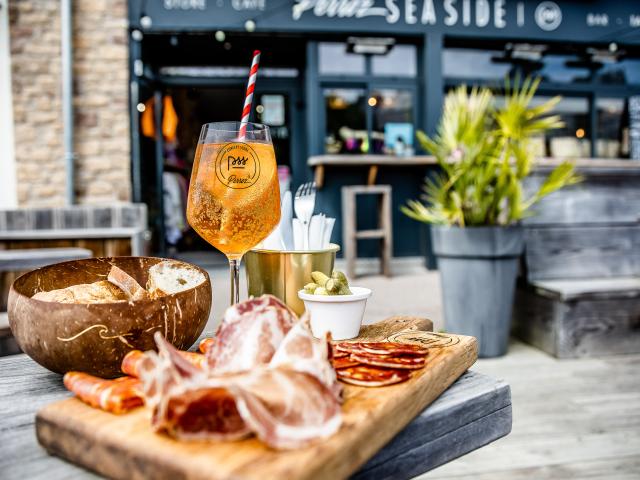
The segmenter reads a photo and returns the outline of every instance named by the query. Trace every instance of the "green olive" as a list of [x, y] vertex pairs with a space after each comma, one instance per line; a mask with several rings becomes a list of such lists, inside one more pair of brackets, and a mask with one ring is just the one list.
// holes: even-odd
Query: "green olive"
[[325, 288], [323, 287], [317, 287], [313, 293], [315, 295], [329, 295], [329, 294]]
[[313, 294], [317, 287], [318, 288], [320, 286], [313, 282], [305, 285], [304, 288], [305, 293], [312, 294]]
[[346, 285], [348, 285], [348, 280], [346, 276], [343, 272], [336, 270], [335, 269], [332, 273], [332, 278]]
[[324, 287], [327, 282], [330, 278], [325, 274], [321, 272], [317, 271], [311, 273], [311, 276], [315, 283], [319, 285], [320, 286]]

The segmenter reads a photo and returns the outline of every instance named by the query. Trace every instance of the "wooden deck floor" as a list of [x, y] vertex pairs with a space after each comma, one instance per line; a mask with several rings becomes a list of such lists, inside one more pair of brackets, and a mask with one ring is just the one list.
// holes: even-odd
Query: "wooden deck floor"
[[449, 479], [544, 479], [640, 479], [640, 354], [594, 359], [558, 360], [520, 342], [513, 342], [508, 355], [502, 359], [479, 360], [474, 369], [508, 381], [512, 387], [513, 429], [510, 435], [492, 444], [420, 477], [421, 480]]

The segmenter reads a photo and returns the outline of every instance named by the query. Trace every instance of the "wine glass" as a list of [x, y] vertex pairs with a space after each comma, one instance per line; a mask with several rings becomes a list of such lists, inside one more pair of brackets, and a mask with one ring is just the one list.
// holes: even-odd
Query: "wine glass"
[[239, 271], [242, 255], [267, 237], [280, 221], [280, 195], [276, 161], [269, 128], [262, 124], [233, 122], [215, 122], [203, 125], [196, 150], [187, 203], [187, 221], [203, 239], [226, 255], [230, 263], [231, 285], [231, 304], [239, 303]]

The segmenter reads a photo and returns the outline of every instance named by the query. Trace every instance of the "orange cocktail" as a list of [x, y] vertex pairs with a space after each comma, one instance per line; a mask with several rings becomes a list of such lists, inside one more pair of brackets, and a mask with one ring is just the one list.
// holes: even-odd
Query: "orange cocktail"
[[195, 155], [187, 207], [187, 218], [190, 224], [202, 238], [225, 254], [230, 260], [232, 271], [232, 303], [237, 300], [237, 273], [241, 256], [268, 236], [280, 221], [280, 196], [276, 160], [268, 127], [250, 123], [244, 139], [239, 138], [239, 124], [235, 122], [223, 122], [204, 125]]

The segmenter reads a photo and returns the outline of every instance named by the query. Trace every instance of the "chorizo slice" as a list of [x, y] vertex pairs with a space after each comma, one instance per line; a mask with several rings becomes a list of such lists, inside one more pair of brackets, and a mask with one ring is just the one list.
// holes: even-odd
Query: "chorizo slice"
[[420, 369], [424, 367], [426, 363], [425, 357], [399, 356], [387, 356], [367, 354], [352, 354], [349, 358], [362, 364], [378, 367], [388, 368], [413, 369]]
[[213, 346], [216, 342], [216, 338], [204, 338], [199, 344], [198, 349], [201, 353], [206, 355], [207, 353]]
[[334, 358], [332, 361], [333, 368], [337, 370], [339, 369], [346, 368], [356, 366], [360, 364], [360, 362], [351, 358], [350, 356], [344, 356], [346, 357]]
[[[139, 378], [141, 369], [146, 362], [149, 362], [148, 356], [143, 352], [139, 350], [132, 350], [124, 356], [121, 366], [121, 370], [127, 375], [134, 377]], [[193, 365], [201, 369], [204, 369], [208, 367], [207, 357], [200, 353], [184, 351], [177, 351], [179, 355], [188, 361]]]
[[336, 372], [339, 379], [346, 383], [364, 387], [380, 387], [400, 383], [408, 380], [411, 376], [411, 372], [407, 370], [400, 370], [379, 368], [361, 365], [337, 370]]
[[381, 355], [406, 355], [423, 356], [428, 354], [428, 349], [419, 345], [398, 343], [396, 342], [363, 342], [358, 344], [358, 349], [359, 349], [370, 354]]

